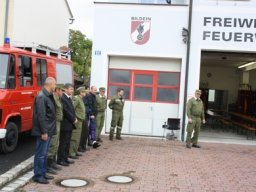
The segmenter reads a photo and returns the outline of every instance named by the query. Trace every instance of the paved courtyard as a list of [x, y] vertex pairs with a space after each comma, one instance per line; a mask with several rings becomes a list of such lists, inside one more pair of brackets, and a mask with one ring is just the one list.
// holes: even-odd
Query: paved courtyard
[[[48, 185], [36, 184], [38, 183], [31, 182], [18, 191], [37, 192], [51, 191], [56, 192], [81, 192], [85, 191], [96, 192], [167, 192], [173, 191], [182, 192], [256, 192], [256, 146], [248, 145], [201, 143], [202, 148], [198, 149], [197, 148], [187, 149], [182, 142], [178, 141], [147, 138], [130, 137], [126, 137], [121, 141], [115, 140], [111, 142], [104, 136], [104, 141], [101, 147], [97, 149], [92, 149], [84, 154], [71, 166], [63, 168]], [[62, 187], [57, 184], [60, 180], [65, 178], [76, 178], [87, 179], [89, 182], [88, 186], [76, 188], [68, 188]], [[131, 176], [135, 181], [128, 184], [116, 184], [107, 182], [105, 177], [113, 174], [120, 175]]]

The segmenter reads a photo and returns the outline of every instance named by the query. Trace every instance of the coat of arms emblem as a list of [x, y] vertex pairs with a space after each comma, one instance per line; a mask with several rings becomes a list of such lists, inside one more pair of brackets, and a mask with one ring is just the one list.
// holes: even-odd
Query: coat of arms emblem
[[133, 19], [131, 22], [131, 38], [134, 43], [140, 45], [147, 43], [150, 37], [150, 29], [151, 21], [149, 20], [139, 20]]

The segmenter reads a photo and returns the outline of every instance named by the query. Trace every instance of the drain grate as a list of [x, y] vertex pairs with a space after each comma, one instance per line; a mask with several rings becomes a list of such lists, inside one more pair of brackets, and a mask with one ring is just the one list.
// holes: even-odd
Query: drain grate
[[80, 179], [65, 179], [61, 181], [60, 182], [59, 184], [64, 187], [76, 188], [77, 187], [83, 187], [87, 185], [88, 183], [88, 181]]
[[107, 175], [106, 180], [112, 183], [123, 184], [125, 184], [133, 182], [134, 180], [133, 178], [129, 176], [119, 175], [111, 175], [113, 176], [108, 176]]

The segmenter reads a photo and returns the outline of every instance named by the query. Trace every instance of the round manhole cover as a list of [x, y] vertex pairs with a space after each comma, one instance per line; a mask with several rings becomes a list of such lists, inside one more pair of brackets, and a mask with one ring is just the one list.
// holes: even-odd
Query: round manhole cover
[[133, 180], [133, 178], [127, 176], [123, 176], [117, 175], [115, 176], [109, 176], [108, 175], [107, 180], [113, 183], [123, 183], [123, 184], [127, 183], [131, 183]]
[[60, 185], [64, 186], [65, 187], [82, 187], [87, 185], [88, 183], [87, 181], [80, 179], [64, 179], [66, 180], [62, 180], [60, 183]]

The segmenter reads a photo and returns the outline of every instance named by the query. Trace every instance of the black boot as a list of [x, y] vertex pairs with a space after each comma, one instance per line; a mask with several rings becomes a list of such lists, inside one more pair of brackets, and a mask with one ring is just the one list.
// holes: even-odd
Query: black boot
[[111, 140], [112, 142], [114, 135], [114, 127], [111, 127], [110, 129], [109, 140]]
[[61, 170], [62, 168], [56, 164], [56, 156], [52, 157], [54, 158], [49, 158], [48, 161], [48, 167], [53, 169], [54, 170]]
[[88, 138], [88, 146], [92, 146], [93, 144], [90, 138]]
[[53, 174], [55, 175], [58, 173], [54, 170], [53, 170], [51, 166], [52, 166], [53, 160], [52, 158], [48, 158], [47, 161], [47, 173]]
[[121, 127], [117, 127], [116, 139], [118, 140], [122, 140], [121, 133], [122, 128]]

